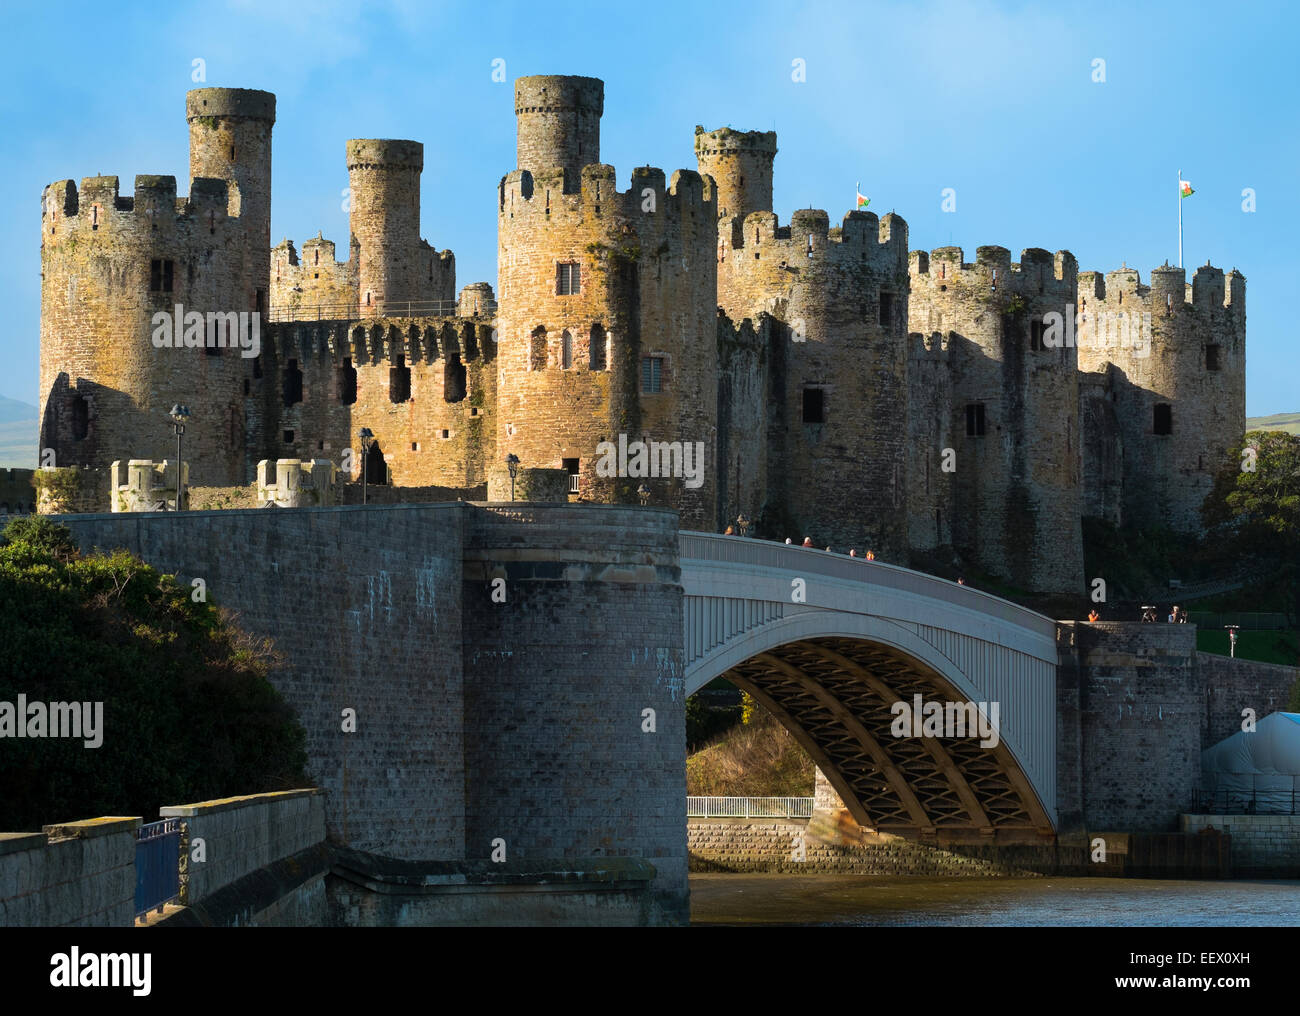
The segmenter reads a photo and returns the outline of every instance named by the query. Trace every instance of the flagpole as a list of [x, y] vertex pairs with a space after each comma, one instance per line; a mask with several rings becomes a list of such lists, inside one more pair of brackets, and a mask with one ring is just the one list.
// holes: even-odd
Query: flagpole
[[1179, 228], [1178, 251], [1178, 264], [1180, 268], [1183, 266], [1183, 236], [1182, 213], [1182, 186], [1181, 169], [1178, 173], [1179, 182], [1178, 187]]

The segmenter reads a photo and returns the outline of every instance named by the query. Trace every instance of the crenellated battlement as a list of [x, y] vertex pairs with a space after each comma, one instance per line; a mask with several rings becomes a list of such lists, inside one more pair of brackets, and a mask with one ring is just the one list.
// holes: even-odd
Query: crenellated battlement
[[935, 331], [928, 334], [910, 332], [907, 337], [908, 359], [916, 363], [934, 363], [947, 365], [949, 361], [949, 333]]
[[1027, 299], [1037, 297], [1060, 300], [1073, 299], [1078, 277], [1077, 260], [1068, 250], [1059, 250], [1054, 254], [1040, 247], [1022, 250], [1019, 262], [1012, 262], [1010, 251], [1002, 246], [988, 245], [977, 248], [975, 263], [965, 262], [963, 248], [955, 246], [937, 248], [930, 252], [914, 251], [909, 254], [909, 272], [916, 298], [924, 300], [950, 291], [965, 294], [973, 290], [990, 298], [1020, 296]]
[[264, 326], [262, 333], [262, 356], [270, 361], [296, 360], [300, 363], [328, 361], [339, 367], [347, 359], [354, 366], [409, 366], [447, 361], [466, 363], [491, 359], [495, 352], [491, 322], [481, 317], [450, 315], [327, 320], [272, 323]]
[[852, 211], [846, 213], [840, 226], [830, 229], [828, 213], [819, 209], [801, 209], [792, 214], [790, 225], [781, 227], [775, 212], [753, 211], [741, 221], [737, 216], [719, 222], [719, 258], [730, 262], [734, 271], [743, 272], [750, 261], [778, 261], [794, 267], [825, 260], [847, 266], [864, 265], [878, 271], [897, 272], [906, 270], [908, 226], [901, 217], [891, 212], [880, 219], [872, 212]]
[[146, 240], [154, 234], [167, 235], [179, 227], [202, 227], [209, 237], [228, 224], [229, 187], [223, 179], [195, 178], [189, 196], [178, 196], [176, 178], [172, 176], [136, 175], [134, 194], [121, 195], [119, 177], [101, 176], [82, 178], [80, 189], [71, 179], [53, 182], [44, 189], [42, 196], [42, 235], [45, 242], [57, 244], [59, 236], [82, 231], [107, 235], [142, 233]]
[[618, 191], [615, 167], [603, 164], [594, 164], [581, 167], [580, 188], [571, 194], [564, 191], [564, 172], [558, 168], [539, 171], [516, 170], [504, 176], [499, 186], [499, 215], [504, 225], [516, 220], [580, 223], [592, 219], [621, 219], [633, 221], [655, 215], [678, 216], [702, 213], [714, 201], [713, 184], [694, 170], [678, 169], [668, 181], [665, 170], [648, 166], [634, 168], [628, 190]]
[[1235, 269], [1226, 274], [1220, 269], [1207, 264], [1196, 269], [1190, 284], [1186, 280], [1186, 269], [1166, 263], [1151, 270], [1149, 284], [1143, 286], [1138, 270], [1125, 266], [1107, 273], [1093, 271], [1081, 272], [1078, 277], [1079, 310], [1086, 312], [1091, 306], [1095, 311], [1149, 313], [1154, 317], [1166, 317], [1179, 313], [1190, 313], [1208, 322], [1211, 317], [1225, 313], [1244, 323], [1246, 278]]

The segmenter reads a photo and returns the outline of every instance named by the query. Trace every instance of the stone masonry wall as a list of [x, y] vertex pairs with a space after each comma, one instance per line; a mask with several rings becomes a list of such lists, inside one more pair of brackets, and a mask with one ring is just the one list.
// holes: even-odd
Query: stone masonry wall
[[685, 789], [683, 601], [678, 564], [676, 517], [663, 509], [529, 505], [518, 503], [469, 506], [464, 573], [466, 782], [465, 857], [489, 859], [496, 845], [504, 845], [506, 861], [604, 857], [642, 857], [657, 869], [651, 888], [669, 921], [686, 916], [686, 847], [682, 816]]
[[134, 920], [136, 830], [142, 821], [135, 817], [107, 817], [43, 827], [43, 833], [0, 833], [0, 926], [130, 927]]
[[1179, 814], [1187, 810], [1200, 780], [1202, 705], [1201, 678], [1196, 669], [1195, 628], [1190, 625], [1123, 623], [1063, 624], [1062, 664], [1077, 668], [1077, 693], [1064, 681], [1061, 688], [1068, 695], [1077, 694], [1078, 737], [1077, 763], [1070, 758], [1069, 741], [1059, 763], [1067, 768], [1076, 764], [1081, 774], [1078, 809], [1083, 828], [1154, 832], [1174, 829]]
[[1251, 708], [1257, 721], [1274, 712], [1287, 710], [1300, 678], [1300, 668], [1283, 666], [1199, 652], [1194, 657], [1206, 704], [1201, 725], [1202, 749], [1207, 749], [1241, 730], [1244, 719], [1243, 710]]
[[878, 842], [854, 844], [825, 843], [806, 833], [808, 822], [797, 820], [696, 819], [688, 819], [688, 847], [692, 871], [773, 872], [796, 874], [843, 873], [874, 875], [955, 876], [984, 877], [1025, 872], [1004, 863], [959, 854], [893, 836], [880, 836]]
[[[1245, 278], [1234, 270], [1227, 275], [1208, 264], [1196, 270], [1189, 285], [1184, 269], [1165, 265], [1150, 272], [1150, 286], [1141, 285], [1138, 270], [1125, 268], [1108, 273], [1082, 272], [1078, 279], [1078, 353], [1080, 370], [1107, 373], [1123, 448], [1123, 512], [1125, 524], [1195, 531], [1200, 527], [1200, 508], [1217, 472], [1229, 463], [1232, 446], [1242, 438], [1245, 426]], [[1156, 433], [1155, 406], [1170, 406], [1171, 428], [1167, 434]]]
[[1300, 877], [1300, 815], [1197, 815], [1183, 814], [1180, 819], [1182, 832], [1198, 833], [1205, 829], [1215, 829], [1231, 836], [1232, 876], [1239, 878], [1259, 877], [1290, 878]]
[[192, 856], [196, 840], [203, 839], [205, 859], [203, 863], [190, 863], [188, 870], [188, 891], [183, 903], [195, 904], [253, 871], [322, 843], [325, 838], [325, 800], [317, 789], [305, 789], [275, 793], [253, 795], [160, 808], [161, 818], [176, 817], [182, 819], [186, 828]]
[[[907, 328], [943, 349], [951, 379], [950, 404], [946, 407], [954, 468], [947, 478], [952, 500], [947, 508], [953, 545], [985, 569], [1026, 589], [1074, 593], [1082, 590], [1082, 544], [1078, 521], [1080, 512], [1078, 370], [1074, 347], [1053, 348], [1035, 341], [1048, 313], [1065, 314], [1075, 292], [1077, 262], [1070, 253], [1027, 248], [1013, 265], [1007, 248], [987, 246], [978, 249], [975, 264], [964, 263], [962, 248], [950, 247], [910, 255], [911, 295]], [[942, 469], [942, 448], [914, 448], [915, 453], [928, 456], [931, 474]], [[928, 384], [927, 372], [914, 363], [909, 388]], [[917, 394], [922, 407], [931, 396], [923, 390]]]
[[[497, 377], [492, 329], [487, 318], [385, 318], [367, 322], [341, 321], [282, 323], [267, 327], [262, 354], [249, 382], [248, 417], [260, 438], [248, 447], [249, 469], [262, 458], [330, 458], [342, 465], [344, 450], [351, 448], [351, 464], [344, 474], [359, 483], [362, 465], [359, 429], [369, 427], [376, 439], [368, 464], [369, 484], [391, 483], [403, 486], [438, 486], [463, 490], [485, 483], [488, 466], [495, 463], [494, 432]], [[291, 391], [290, 377], [300, 379], [300, 390]]]
[[[239, 610], [241, 626], [254, 633], [273, 637], [286, 663], [271, 679], [295, 710], [306, 730], [310, 780], [327, 793], [327, 826], [331, 840], [395, 857], [451, 860], [462, 856], [464, 842], [461, 617], [462, 505], [447, 504], [106, 515], [62, 516], [83, 549], [124, 547], [187, 585], [192, 577], [204, 577], [211, 600]], [[355, 733], [343, 732], [345, 709], [355, 709]], [[114, 723], [111, 700], [104, 716], [109, 737]]]

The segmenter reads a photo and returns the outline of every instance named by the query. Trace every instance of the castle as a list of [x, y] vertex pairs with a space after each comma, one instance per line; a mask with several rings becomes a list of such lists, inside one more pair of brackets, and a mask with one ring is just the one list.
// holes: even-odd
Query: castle
[[[1245, 278], [1234, 270], [1155, 268], [1145, 286], [1134, 269], [1081, 274], [1071, 253], [980, 247], [971, 263], [959, 247], [910, 252], [903, 218], [852, 210], [833, 228], [825, 210], [796, 210], [785, 227], [771, 208], [775, 133], [695, 129], [698, 170], [636, 167], [624, 192], [599, 156], [604, 83], [591, 77], [535, 76], [516, 81], [517, 166], [497, 184], [498, 281], [456, 288], [454, 256], [418, 236], [423, 145], [411, 140], [349, 140], [350, 230], [345, 261], [324, 237], [270, 246], [271, 140], [276, 97], [256, 90], [204, 88], [187, 93], [191, 184], [182, 198], [173, 177], [139, 176], [129, 197], [112, 176], [50, 183], [42, 198], [41, 446], [57, 465], [105, 478], [114, 460], [166, 456], [175, 446], [166, 411], [176, 402], [192, 409], [184, 456], [194, 485], [245, 486], [262, 460], [332, 458], [352, 481], [451, 490], [482, 499], [510, 454], [527, 468], [564, 470], [572, 497], [593, 502], [671, 505], [687, 528], [717, 531], [747, 515], [761, 536], [802, 538], [904, 564], [916, 552], [947, 551], [1028, 591], [1083, 592], [1081, 516], [1194, 531], [1203, 497], [1244, 432]], [[248, 311], [262, 327], [254, 348], [211, 341], [212, 323]], [[654, 441], [665, 451], [645, 468], [608, 469], [604, 449]], [[196, 319], [194, 338], [161, 346], [156, 323], [172, 314]], [[693, 482], [682, 473], [681, 449], [703, 448], [705, 469]], [[102, 480], [91, 508], [106, 508], [110, 483]], [[365, 457], [356, 443], [360, 427], [376, 438]]]

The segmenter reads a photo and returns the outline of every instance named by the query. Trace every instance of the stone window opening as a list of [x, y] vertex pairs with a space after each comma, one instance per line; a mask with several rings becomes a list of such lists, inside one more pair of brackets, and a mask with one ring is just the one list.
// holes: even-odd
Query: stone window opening
[[465, 365], [458, 357], [452, 356], [446, 360], [444, 368], [444, 400], [449, 403], [456, 403], [464, 400], [467, 393], [467, 374]]
[[314, 264], [317, 265], [319, 264], [319, 249], [314, 250]]
[[303, 396], [303, 376], [296, 359], [290, 359], [284, 371], [282, 389], [283, 403], [286, 407], [302, 402]]
[[529, 369], [534, 371], [545, 369], [547, 356], [547, 333], [544, 326], [539, 326], [531, 333], [529, 355]]
[[571, 369], [573, 365], [573, 340], [570, 331], [566, 329], [563, 331], [561, 339], [561, 347], [562, 369]]
[[966, 436], [985, 436], [985, 406], [981, 403], [972, 403], [965, 406], [966, 426]]
[[810, 386], [804, 388], [802, 392], [802, 422], [806, 424], [822, 424], [826, 422], [825, 390], [820, 387]]
[[350, 358], [345, 358], [342, 365], [336, 370], [336, 382], [338, 397], [341, 404], [346, 405], [355, 404], [357, 397], [357, 372]]
[[1153, 434], [1161, 436], [1172, 435], [1172, 408], [1170, 404], [1164, 403], [1158, 403], [1153, 406]]
[[589, 366], [592, 371], [604, 371], [606, 367], [606, 334], [602, 325], [598, 323], [592, 325], [589, 342]]
[[1033, 320], [1030, 324], [1030, 345], [1031, 351], [1039, 352], [1045, 349], [1044, 337], [1045, 331], [1045, 324], [1040, 320]]
[[1221, 369], [1220, 360], [1220, 346], [1217, 344], [1208, 344], [1205, 348], [1205, 363], [1207, 371], [1218, 371]]
[[73, 397], [71, 405], [71, 423], [72, 437], [75, 442], [87, 439], [89, 431], [89, 401], [84, 395], [78, 394]]
[[91, 212], [92, 210], [92, 230], [97, 230], [99, 227], [99, 216], [100, 206], [96, 204], [97, 205], [92, 205]]
[[577, 458], [563, 458], [560, 466], [568, 473], [568, 493], [575, 494], [579, 492], [580, 476], [580, 460]]
[[894, 294], [883, 290], [880, 294], [879, 307], [879, 325], [883, 328], [887, 329], [892, 328], [894, 319]]
[[660, 356], [646, 356], [641, 358], [641, 393], [659, 393], [663, 391], [663, 368], [664, 358]]
[[[209, 233], [214, 236], [215, 233], [215, 212], [210, 211], [208, 215]], [[278, 271], [277, 273], [277, 279], [278, 277]]]
[[368, 290], [365, 295], [365, 305], [370, 307], [371, 303], [371, 294]]
[[173, 292], [174, 278], [174, 262], [169, 259], [152, 259], [150, 265], [150, 292]]
[[295, 431], [291, 429], [285, 429], [282, 434], [283, 443], [291, 446], [294, 442], [295, 436]]
[[557, 282], [556, 295], [576, 295], [580, 294], [581, 278], [580, 264], [574, 262], [557, 263]]
[[391, 403], [404, 403], [410, 400], [411, 392], [411, 377], [410, 368], [406, 366], [404, 355], [398, 355], [394, 366], [389, 368], [389, 395]]

